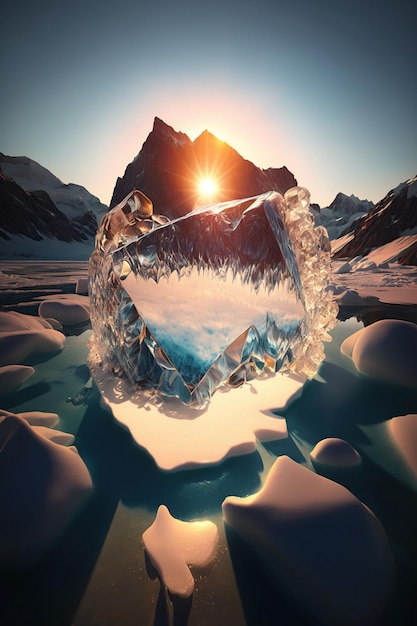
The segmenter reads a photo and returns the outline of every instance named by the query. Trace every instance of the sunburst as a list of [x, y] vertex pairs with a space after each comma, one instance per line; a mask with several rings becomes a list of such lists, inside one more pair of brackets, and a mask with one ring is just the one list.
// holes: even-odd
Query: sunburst
[[218, 190], [218, 186], [216, 182], [212, 177], [206, 177], [201, 179], [198, 183], [199, 192], [201, 196], [210, 199], [215, 195]]

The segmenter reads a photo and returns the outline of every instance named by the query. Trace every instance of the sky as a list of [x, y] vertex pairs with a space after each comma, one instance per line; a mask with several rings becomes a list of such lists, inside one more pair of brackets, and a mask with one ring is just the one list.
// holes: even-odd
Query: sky
[[415, 44], [417, 5], [414, 0], [363, 1], [265, 0], [174, 0], [153, 0], [146, 3], [122, 0], [112, 3], [96, 0], [27, 0], [2, 7], [0, 49], [2, 62], [0, 134], [0, 151], [11, 156], [26, 155], [50, 170], [64, 182], [81, 184], [108, 205], [117, 178], [140, 151], [157, 115], [177, 131], [185, 132], [192, 140], [206, 129], [235, 148], [243, 156], [262, 168], [286, 166], [322, 207], [328, 205], [339, 191], [377, 202], [393, 187], [417, 173], [417, 51]]

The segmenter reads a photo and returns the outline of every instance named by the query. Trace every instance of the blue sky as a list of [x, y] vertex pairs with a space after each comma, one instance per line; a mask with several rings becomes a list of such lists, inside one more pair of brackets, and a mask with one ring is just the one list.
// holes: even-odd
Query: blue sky
[[311, 193], [312, 199], [324, 206], [340, 191], [377, 201], [391, 188], [417, 173], [417, 55], [415, 44], [417, 5], [411, 0], [377, 3], [372, 0], [341, 2], [297, 0], [217, 1], [157, 0], [147, 3], [120, 0], [112, 5], [95, 0], [41, 1], [10, 4], [2, 10], [2, 114], [0, 120], [0, 151], [10, 155], [26, 155], [41, 163], [64, 181], [81, 184], [108, 204], [116, 179], [139, 151], [157, 116], [193, 139], [206, 128], [235, 148], [242, 156], [265, 168], [286, 165]]

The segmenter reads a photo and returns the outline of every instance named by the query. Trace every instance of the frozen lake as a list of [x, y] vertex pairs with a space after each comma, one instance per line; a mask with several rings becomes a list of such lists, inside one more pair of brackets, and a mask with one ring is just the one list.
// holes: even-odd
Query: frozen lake
[[[383, 626], [416, 624], [415, 583], [417, 576], [417, 482], [409, 474], [401, 458], [392, 447], [385, 424], [393, 416], [417, 412], [417, 390], [407, 390], [359, 376], [350, 359], [340, 353], [341, 342], [365, 324], [385, 316], [416, 320], [417, 306], [413, 299], [417, 280], [415, 268], [388, 268], [382, 278], [374, 273], [347, 276], [335, 277], [343, 286], [370, 295], [385, 294], [385, 301], [343, 306], [337, 327], [332, 331], [333, 343], [325, 344], [326, 358], [315, 378], [304, 386], [302, 396], [285, 410], [289, 439], [257, 445], [257, 453], [229, 459], [219, 466], [171, 474], [160, 471], [146, 453], [131, 442], [130, 435], [101, 408], [97, 389], [86, 404], [74, 405], [66, 400], [92, 381], [86, 362], [91, 329], [87, 323], [69, 331], [63, 352], [35, 364], [35, 374], [16, 392], [0, 398], [1, 407], [14, 412], [39, 410], [59, 413], [58, 429], [75, 434], [75, 444], [90, 471], [96, 489], [90, 503], [45, 560], [27, 574], [12, 578], [2, 576], [2, 624], [85, 625], [149, 626], [175, 624], [232, 626], [267, 626], [272, 623], [311, 625], [282, 593], [278, 593], [252, 555], [242, 550], [238, 538], [226, 534], [220, 506], [227, 495], [245, 496], [259, 490], [276, 458], [284, 454], [313, 470], [309, 454], [318, 441], [326, 437], [342, 437], [360, 452], [364, 461], [360, 472], [338, 478], [377, 515], [388, 535], [398, 571], [398, 589]], [[192, 601], [172, 601], [148, 571], [141, 536], [152, 523], [159, 504], [166, 504], [174, 516], [184, 520], [209, 519], [217, 525], [220, 546], [213, 564], [196, 572], [196, 586]], [[35, 315], [40, 297], [57, 293], [73, 293], [78, 279], [87, 275], [87, 263], [10, 262], [0, 264], [0, 306], [3, 311], [15, 310]]]

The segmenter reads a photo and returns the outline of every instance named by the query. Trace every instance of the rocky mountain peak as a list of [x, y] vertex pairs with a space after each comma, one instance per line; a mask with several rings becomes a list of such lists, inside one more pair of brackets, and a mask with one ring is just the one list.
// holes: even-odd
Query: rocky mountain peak
[[158, 117], [154, 117], [153, 128], [148, 138], [152, 140], [166, 140], [171, 141], [175, 143], [182, 144], [190, 143], [191, 141], [185, 133], [175, 131], [172, 127], [167, 124], [161, 119]]
[[417, 178], [412, 178], [393, 189], [368, 212], [355, 226], [351, 231], [353, 234], [345, 245], [338, 247], [335, 256], [340, 257], [351, 257], [368, 254], [373, 249], [379, 247], [401, 237], [417, 234]]
[[174, 217], [186, 214], [202, 202], [207, 202], [208, 198], [200, 198], [199, 182], [202, 178], [211, 177], [217, 182], [218, 192], [209, 201], [216, 202], [253, 196], [273, 189], [283, 193], [292, 186], [296, 186], [297, 182], [293, 175], [286, 167], [263, 170], [243, 158], [229, 145], [219, 139], [206, 129], [192, 142], [185, 133], [176, 131], [159, 118], [155, 116], [153, 127], [136, 158], [127, 166], [124, 175], [117, 179], [110, 206], [114, 206], [134, 189], [138, 189], [144, 193], [152, 200], [155, 212]]
[[[98, 222], [108, 209], [84, 187], [73, 183], [65, 184], [47, 169], [35, 161], [25, 156], [7, 156], [0, 152], [0, 239], [2, 243], [0, 253], [1, 257], [25, 256], [30, 257], [33, 253], [40, 258], [52, 258], [50, 254], [63, 254], [57, 242], [83, 244], [77, 247], [78, 253], [88, 257], [93, 245]], [[70, 254], [68, 247], [64, 253]], [[34, 242], [39, 243], [38, 247], [34, 246]]]

